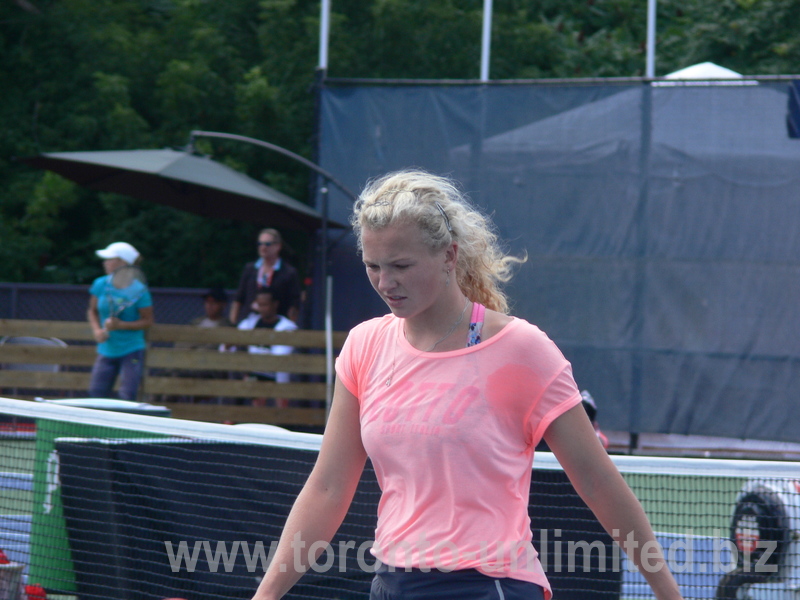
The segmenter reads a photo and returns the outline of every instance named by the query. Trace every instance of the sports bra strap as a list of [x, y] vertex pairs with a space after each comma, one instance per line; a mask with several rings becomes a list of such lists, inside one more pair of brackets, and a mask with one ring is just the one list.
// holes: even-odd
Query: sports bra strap
[[466, 346], [468, 347], [476, 345], [482, 341], [481, 334], [485, 316], [485, 306], [476, 302], [473, 305], [473, 309], [469, 327], [468, 338]]

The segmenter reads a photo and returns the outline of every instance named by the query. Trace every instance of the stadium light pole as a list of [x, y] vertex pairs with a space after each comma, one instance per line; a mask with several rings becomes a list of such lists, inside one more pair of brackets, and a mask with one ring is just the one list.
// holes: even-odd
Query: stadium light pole
[[645, 76], [648, 78], [655, 78], [655, 55], [656, 33], [656, 4], [657, 0], [648, 0], [647, 13], [647, 29], [646, 52], [646, 65]]
[[[190, 134], [190, 139], [186, 149], [189, 153], [194, 150], [194, 142], [196, 138], [201, 137], [224, 139], [253, 144], [281, 154], [302, 164], [323, 178], [323, 185], [319, 188], [322, 198], [322, 241], [320, 251], [321, 255], [320, 259], [322, 271], [322, 277], [325, 282], [326, 291], [324, 301], [324, 326], [326, 342], [326, 418], [329, 413], [332, 399], [333, 381], [333, 343], [332, 320], [332, 279], [328, 274], [328, 183], [333, 184], [353, 202], [357, 201], [357, 196], [329, 172], [313, 162], [282, 147], [255, 138], [234, 134], [197, 130], [193, 130]], [[319, 57], [322, 58], [322, 49]]]
[[484, 0], [482, 32], [482, 46], [480, 72], [480, 80], [484, 82], [489, 82], [489, 69], [491, 46], [491, 33], [493, 5], [493, 0]]
[[330, 21], [331, 0], [322, 0], [320, 8], [320, 22], [319, 45], [319, 55], [318, 68], [323, 71], [327, 71], [328, 61], [329, 35]]

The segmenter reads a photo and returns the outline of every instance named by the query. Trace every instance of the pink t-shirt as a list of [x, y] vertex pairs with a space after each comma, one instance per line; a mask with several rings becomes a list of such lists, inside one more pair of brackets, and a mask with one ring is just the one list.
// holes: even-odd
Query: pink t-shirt
[[541, 330], [527, 322], [516, 318], [495, 335], [475, 346], [448, 352], [430, 353], [414, 349], [403, 336], [401, 319], [390, 315], [364, 322], [351, 331], [335, 366], [343, 385], [359, 399], [362, 442], [372, 461], [382, 492], [373, 554], [385, 564], [449, 570], [474, 568], [488, 575], [530, 581], [543, 586], [549, 599], [550, 589], [532, 543], [528, 505], [534, 449], [551, 421], [582, 401], [567, 359]]

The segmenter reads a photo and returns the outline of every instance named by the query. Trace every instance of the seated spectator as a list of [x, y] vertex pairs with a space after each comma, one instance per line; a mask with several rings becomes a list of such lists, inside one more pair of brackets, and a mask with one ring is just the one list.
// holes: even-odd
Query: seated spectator
[[234, 326], [224, 314], [225, 309], [228, 299], [227, 294], [223, 288], [219, 287], [215, 287], [208, 290], [203, 297], [205, 315], [192, 320], [191, 324], [202, 328], [225, 327]]
[[[224, 314], [227, 301], [227, 293], [220, 287], [216, 287], [208, 290], [202, 297], [203, 301], [204, 315], [196, 317], [190, 321], [190, 325], [196, 326], [201, 328], [234, 327]], [[191, 349], [217, 350], [222, 351], [228, 350], [225, 345], [189, 343], [187, 342], [177, 342], [176, 347]]]
[[[188, 324], [202, 328], [234, 327], [224, 314], [227, 301], [227, 293], [220, 287], [210, 288], [202, 297], [203, 302], [204, 314], [193, 319]], [[201, 370], [189, 369], [173, 369], [165, 372], [167, 376], [200, 378], [207, 379], [227, 379], [231, 377], [230, 373], [225, 371], [205, 369]], [[206, 350], [224, 352], [231, 349], [224, 344], [179, 341], [174, 344], [175, 349], [190, 350]], [[168, 397], [163, 399], [174, 401], [198, 401], [192, 396], [179, 396], [177, 397]], [[223, 398], [216, 398], [210, 401], [223, 402]]]
[[[286, 317], [279, 314], [279, 302], [274, 296], [274, 292], [269, 288], [259, 288], [256, 295], [257, 313], [249, 316], [238, 325], [239, 330], [250, 330], [264, 328], [273, 329], [277, 331], [292, 331], [297, 329], [297, 325]], [[293, 352], [294, 347], [285, 345], [277, 345], [267, 346], [249, 345], [248, 353], [257, 354], [287, 355]], [[250, 375], [260, 381], [274, 381], [280, 383], [289, 383], [291, 374], [283, 372], [255, 372]], [[276, 399], [276, 406], [285, 407], [289, 403], [284, 399]], [[266, 399], [254, 399], [253, 405], [266, 405]]]

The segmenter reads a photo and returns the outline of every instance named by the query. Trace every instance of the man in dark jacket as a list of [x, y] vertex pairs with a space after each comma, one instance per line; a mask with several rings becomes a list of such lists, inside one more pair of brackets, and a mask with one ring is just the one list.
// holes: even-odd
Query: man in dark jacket
[[232, 323], [236, 324], [253, 312], [256, 312], [255, 299], [258, 288], [269, 287], [274, 293], [279, 304], [278, 313], [288, 318], [296, 323], [299, 315], [300, 299], [301, 293], [299, 275], [295, 268], [280, 258], [282, 239], [280, 233], [274, 229], [264, 229], [258, 235], [258, 260], [246, 264], [242, 272], [239, 285], [230, 309], [229, 318]]

